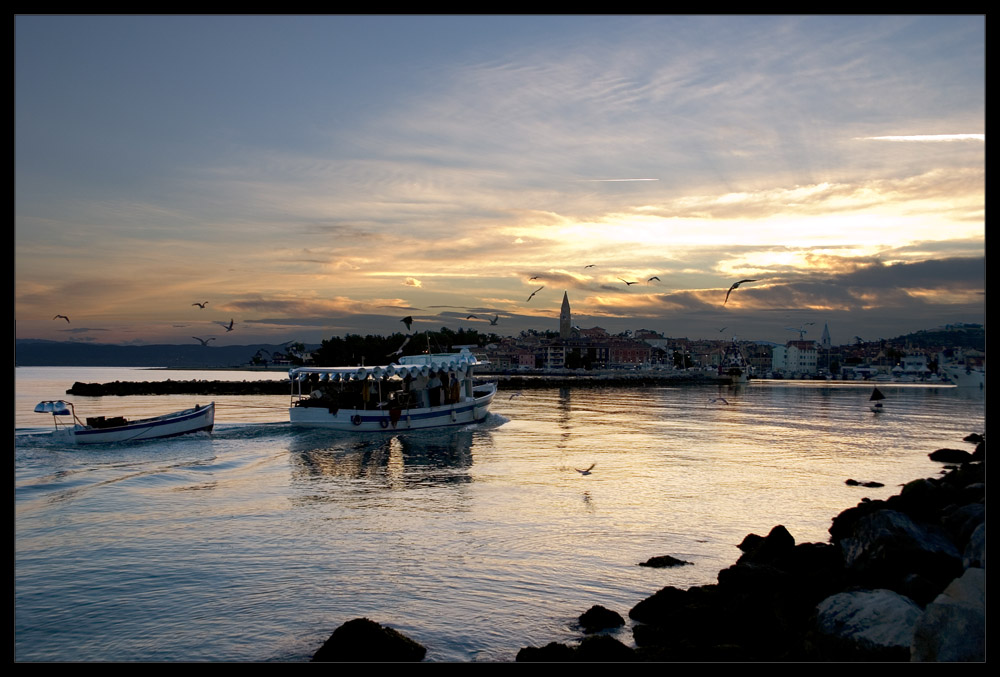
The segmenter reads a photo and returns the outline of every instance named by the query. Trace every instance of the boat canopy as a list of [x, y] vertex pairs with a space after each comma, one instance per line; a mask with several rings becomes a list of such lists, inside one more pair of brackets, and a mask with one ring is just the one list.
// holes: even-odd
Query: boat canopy
[[471, 368], [478, 364], [476, 357], [465, 348], [459, 353], [441, 353], [416, 355], [401, 357], [397, 363], [382, 366], [366, 367], [300, 367], [289, 370], [289, 379], [303, 381], [311, 375], [318, 375], [323, 381], [336, 381], [365, 380], [370, 376], [375, 379], [389, 378], [395, 376], [402, 378], [408, 374], [413, 377], [422, 374], [426, 375], [433, 371], [454, 371], [469, 374]]
[[45, 401], [41, 402], [35, 407], [34, 411], [40, 413], [50, 413], [54, 415], [67, 416], [72, 414], [72, 405], [62, 400], [56, 401]]

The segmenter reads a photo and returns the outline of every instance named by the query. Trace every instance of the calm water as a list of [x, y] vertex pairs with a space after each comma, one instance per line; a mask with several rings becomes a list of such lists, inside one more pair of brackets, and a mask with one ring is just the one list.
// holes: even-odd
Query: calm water
[[[734, 388], [705, 387], [525, 390], [519, 398], [501, 390], [487, 423], [464, 430], [364, 437], [293, 429], [286, 424], [288, 397], [218, 397], [215, 433], [127, 446], [65, 447], [47, 438], [51, 418], [31, 411], [39, 400], [64, 398], [74, 401], [81, 416], [161, 414], [207, 400], [190, 396], [81, 398], [63, 395], [74, 381], [283, 378], [283, 373], [174, 372], [126, 369], [17, 368], [15, 413], [15, 658], [23, 661], [306, 661], [338, 625], [362, 615], [392, 626], [427, 646], [429, 661], [508, 661], [520, 647], [576, 639], [575, 617], [596, 603], [627, 615], [628, 608], [665, 585], [686, 586], [716, 582], [717, 572], [735, 562], [742, 537], [784, 524], [798, 541], [827, 541], [831, 518], [863, 497], [888, 498], [902, 483], [941, 471], [926, 455], [939, 447], [969, 448], [961, 437], [984, 430], [984, 396], [947, 386], [882, 386], [888, 412], [876, 416], [866, 409], [870, 386], [769, 382]], [[654, 571], [636, 564], [664, 553], [692, 562], [693, 566]], [[881, 490], [845, 486], [847, 478], [883, 482]], [[589, 477], [574, 471], [597, 463]], [[708, 402], [723, 395], [730, 404]]]

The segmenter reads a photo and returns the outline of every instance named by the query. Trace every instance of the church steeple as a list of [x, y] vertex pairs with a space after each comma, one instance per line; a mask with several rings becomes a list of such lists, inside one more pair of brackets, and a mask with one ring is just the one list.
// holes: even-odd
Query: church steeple
[[572, 329], [570, 305], [568, 299], [568, 294], [564, 290], [564, 296], [560, 313], [560, 319], [559, 332], [560, 338], [567, 339], [571, 337], [571, 331]]

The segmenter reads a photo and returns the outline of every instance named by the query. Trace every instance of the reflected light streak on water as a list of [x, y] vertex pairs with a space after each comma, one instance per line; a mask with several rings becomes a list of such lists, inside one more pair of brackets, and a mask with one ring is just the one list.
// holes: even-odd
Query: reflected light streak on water
[[[512, 660], [519, 647], [579, 639], [574, 618], [596, 603], [626, 614], [631, 606], [665, 585], [707, 584], [740, 555], [736, 546], [748, 532], [764, 534], [780, 522], [800, 541], [827, 541], [830, 519], [863, 497], [884, 498], [897, 492], [899, 484], [940, 471], [926, 454], [942, 446], [963, 447], [966, 433], [984, 430], [983, 395], [950, 388], [886, 386], [888, 412], [876, 416], [867, 409], [868, 388], [779, 382], [728, 389], [695, 386], [646, 389], [526, 390], [521, 398], [498, 397], [488, 423], [464, 430], [364, 437], [288, 427], [285, 396], [236, 398], [219, 412], [215, 433], [122, 447], [67, 448], [23, 432], [16, 435], [16, 656], [17, 660], [226, 661], [306, 660], [338, 625], [362, 615], [392, 626], [426, 645], [431, 661]], [[192, 405], [191, 396], [77, 399], [77, 407], [92, 413], [162, 413]], [[55, 399], [50, 373], [18, 370], [17, 422], [45, 428], [28, 407], [42, 399]], [[694, 565], [653, 571], [636, 563], [667, 553]], [[846, 486], [847, 478], [882, 481], [880, 490]], [[60, 386], [82, 379], [67, 369]], [[575, 472], [596, 462], [592, 475]], [[628, 627], [617, 636], [630, 643]], [[730, 404], [709, 401], [722, 395]]]

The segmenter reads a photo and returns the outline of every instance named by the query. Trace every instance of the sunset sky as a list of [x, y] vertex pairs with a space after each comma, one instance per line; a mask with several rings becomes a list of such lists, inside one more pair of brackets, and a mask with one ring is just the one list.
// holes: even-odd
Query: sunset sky
[[[465, 327], [511, 335], [526, 329], [556, 329], [563, 292], [568, 292], [577, 326], [652, 330], [674, 337], [786, 340], [803, 328], [816, 340], [827, 323], [836, 343], [886, 338], [947, 323], [985, 321], [985, 16], [17, 16], [15, 22], [15, 336], [25, 338], [131, 344], [183, 343], [216, 336], [215, 345], [319, 341], [332, 335], [405, 332], [400, 317], [413, 316], [413, 330]], [[744, 282], [723, 304], [730, 284]]]

